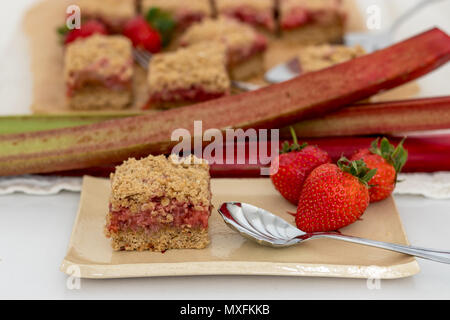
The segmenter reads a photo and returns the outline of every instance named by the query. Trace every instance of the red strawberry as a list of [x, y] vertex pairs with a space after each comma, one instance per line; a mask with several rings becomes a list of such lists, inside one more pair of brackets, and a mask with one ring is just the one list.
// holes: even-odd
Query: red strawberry
[[141, 48], [146, 50], [152, 53], [158, 53], [161, 49], [161, 37], [159, 33], [151, 27], [149, 23], [141, 16], [136, 16], [138, 17], [133, 18], [126, 23], [123, 30], [123, 34], [130, 39], [135, 47]]
[[296, 222], [298, 228], [306, 232], [321, 232], [337, 230], [354, 222], [363, 214], [369, 204], [369, 194], [367, 182], [372, 178], [376, 171], [368, 169], [362, 160], [350, 162], [348, 159], [343, 158], [339, 160], [337, 165], [333, 164], [325, 164], [314, 169], [305, 181], [298, 203]]
[[82, 25], [80, 29], [76, 29], [70, 30], [66, 33], [64, 43], [67, 44], [72, 42], [79, 38], [85, 38], [90, 36], [94, 34], [100, 34], [107, 35], [108, 33], [106, 28], [105, 25], [98, 21], [94, 20], [90, 20]]
[[369, 181], [370, 189], [369, 188], [370, 201], [373, 202], [383, 200], [391, 195], [395, 187], [397, 179], [397, 174], [400, 172], [407, 160], [408, 155], [407, 151], [403, 148], [403, 141], [396, 147], [395, 147], [389, 143], [388, 139], [383, 138], [379, 145], [379, 138], [372, 142], [371, 148], [357, 151], [351, 158], [351, 160], [357, 160], [362, 159], [370, 169], [377, 169], [376, 175]]
[[294, 131], [291, 127], [291, 132], [293, 136], [294, 143], [289, 145], [288, 141], [284, 143], [280, 155], [272, 161], [271, 168], [271, 179], [276, 189], [280, 192], [282, 196], [293, 204], [297, 205], [301, 190], [301, 189], [306, 178], [312, 170], [320, 165], [331, 162], [329, 155], [324, 151], [315, 146], [308, 146], [306, 143], [299, 145]]

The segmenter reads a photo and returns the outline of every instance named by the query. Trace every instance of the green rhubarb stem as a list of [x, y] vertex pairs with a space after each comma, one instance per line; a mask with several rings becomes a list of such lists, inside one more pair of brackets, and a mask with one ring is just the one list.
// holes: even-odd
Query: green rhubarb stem
[[143, 114], [139, 112], [113, 112], [111, 113], [97, 114], [83, 113], [56, 115], [28, 115], [6, 116], [0, 116], [0, 135], [21, 133], [56, 129], [67, 128], [91, 124], [107, 120], [122, 118]]

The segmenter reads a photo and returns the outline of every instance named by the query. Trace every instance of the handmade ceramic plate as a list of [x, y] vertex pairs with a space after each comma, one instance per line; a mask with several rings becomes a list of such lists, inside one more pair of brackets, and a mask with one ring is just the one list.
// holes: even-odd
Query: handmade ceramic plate
[[[216, 209], [225, 201], [237, 201], [249, 203], [266, 209], [294, 224], [294, 218], [288, 212], [295, 212], [295, 207], [280, 196], [273, 187], [269, 179], [212, 179], [211, 184], [214, 207], [209, 222], [210, 244], [207, 248], [199, 250], [169, 250], [163, 253], [157, 252], [116, 252], [111, 249], [110, 242], [103, 233], [108, 206], [108, 200], [110, 191], [109, 180], [85, 177], [78, 211], [66, 256], [61, 266], [62, 272], [87, 278], [111, 278], [134, 277], [202, 275], [255, 275], [310, 276], [382, 279], [407, 277], [419, 272], [419, 266], [413, 257], [384, 250], [327, 239], [313, 240], [288, 248], [274, 248], [261, 246], [244, 238], [226, 226]], [[371, 204], [360, 220], [339, 231], [349, 235], [402, 244], [408, 244], [393, 198], [389, 198], [380, 202]]]

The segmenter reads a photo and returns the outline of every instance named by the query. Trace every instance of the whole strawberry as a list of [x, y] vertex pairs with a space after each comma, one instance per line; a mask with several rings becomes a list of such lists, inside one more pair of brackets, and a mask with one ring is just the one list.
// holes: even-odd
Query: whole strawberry
[[362, 159], [370, 169], [377, 169], [376, 175], [369, 181], [370, 189], [369, 188], [370, 201], [374, 202], [382, 200], [390, 196], [394, 190], [397, 180], [397, 174], [400, 172], [407, 160], [408, 155], [407, 151], [403, 147], [403, 139], [396, 148], [391, 144], [389, 142], [387, 138], [383, 138], [379, 144], [379, 138], [374, 141], [369, 149], [363, 149], [356, 152], [351, 158], [351, 160], [357, 160]]
[[293, 145], [286, 142], [283, 145], [279, 156], [272, 161], [271, 168], [271, 179], [276, 189], [280, 192], [282, 196], [293, 204], [297, 205], [301, 190], [304, 182], [306, 178], [312, 170], [320, 165], [331, 162], [329, 155], [324, 151], [315, 146], [308, 146], [306, 143], [299, 145], [294, 131], [291, 127], [291, 132], [293, 136]]
[[94, 34], [101, 34], [106, 35], [108, 34], [106, 26], [102, 23], [96, 20], [90, 20], [81, 25], [80, 29], [66, 30], [68, 29], [60, 29], [60, 33], [64, 35], [64, 44], [68, 44], [74, 41], [79, 38], [86, 38], [91, 36]]
[[308, 232], [319, 232], [332, 231], [346, 226], [356, 221], [364, 212], [369, 204], [369, 194], [367, 182], [371, 179], [377, 170], [370, 170], [362, 160], [353, 161], [343, 158], [338, 161], [337, 165], [333, 164], [324, 164], [314, 169], [305, 181], [299, 200], [297, 209], [296, 220], [297, 227], [303, 231]]
[[160, 51], [162, 46], [160, 34], [154, 29], [150, 25], [142, 16], [138, 16], [129, 20], [125, 25], [123, 31], [123, 35], [129, 38], [132, 42], [135, 47], [139, 48], [144, 49], [152, 53], [156, 53]]

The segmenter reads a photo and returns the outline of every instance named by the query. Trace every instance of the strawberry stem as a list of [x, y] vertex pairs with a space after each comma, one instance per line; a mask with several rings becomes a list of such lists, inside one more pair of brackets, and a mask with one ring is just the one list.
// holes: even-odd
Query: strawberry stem
[[292, 152], [300, 151], [305, 148], [308, 144], [306, 142], [300, 145], [298, 144], [298, 140], [294, 129], [291, 125], [290, 130], [292, 136], [293, 142], [292, 144], [288, 144], [290, 143], [286, 141], [282, 144], [282, 148], [280, 152], [282, 154]]
[[345, 157], [341, 157], [337, 163], [338, 167], [343, 171], [349, 173], [358, 178], [360, 182], [369, 187], [368, 183], [373, 177], [376, 173], [378, 169], [372, 169], [368, 168], [364, 160], [359, 160], [351, 161]]
[[400, 143], [396, 147], [390, 143], [386, 137], [383, 137], [380, 142], [378, 138], [371, 143], [371, 147], [369, 150], [373, 153], [378, 155], [382, 157], [390, 164], [395, 168], [397, 175], [401, 171], [406, 162], [408, 158], [408, 153], [406, 149], [404, 149], [403, 144], [406, 138], [406, 137], [402, 139]]

